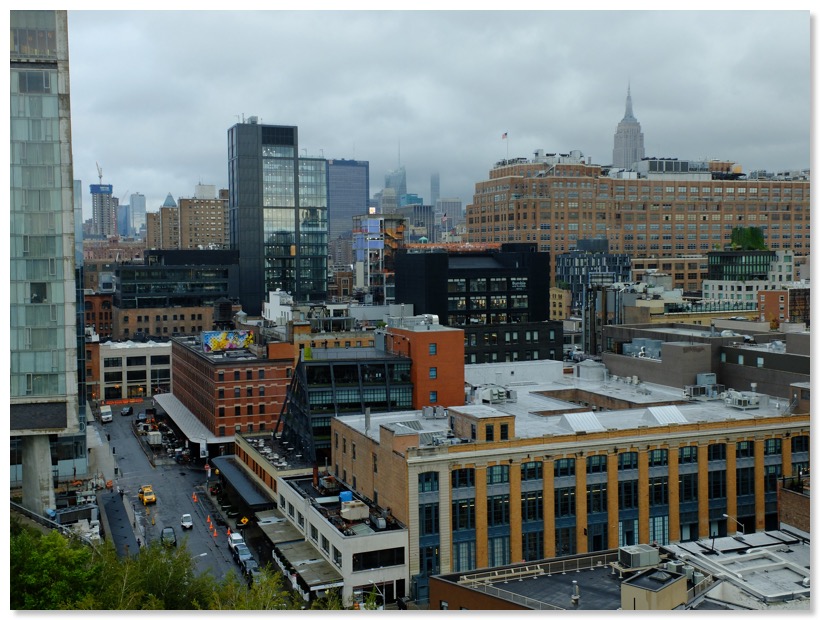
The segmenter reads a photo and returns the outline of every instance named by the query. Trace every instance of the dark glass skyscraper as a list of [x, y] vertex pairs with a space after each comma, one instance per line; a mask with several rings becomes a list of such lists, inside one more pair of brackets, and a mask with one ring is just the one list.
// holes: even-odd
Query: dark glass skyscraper
[[290, 292], [297, 302], [325, 301], [327, 296], [328, 227], [327, 212], [327, 168], [326, 159], [298, 158], [298, 127], [260, 125], [255, 117], [250, 117], [247, 121], [230, 127], [228, 134], [229, 162], [229, 218], [231, 247], [240, 251], [240, 273], [239, 296], [244, 312], [252, 316], [258, 316], [269, 291], [280, 289]]
[[328, 160], [328, 201], [329, 223], [329, 240], [336, 240], [343, 233], [352, 231], [353, 217], [366, 214], [368, 210], [369, 200], [369, 162], [365, 161], [347, 160]]

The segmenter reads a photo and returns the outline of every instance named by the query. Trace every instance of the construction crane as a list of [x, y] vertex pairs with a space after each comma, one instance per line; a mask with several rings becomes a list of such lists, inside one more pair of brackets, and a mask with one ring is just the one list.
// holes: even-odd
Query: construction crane
[[96, 163], [95, 161], [99, 179], [99, 184], [102, 185], [102, 179], [103, 175], [102, 170], [97, 162]]

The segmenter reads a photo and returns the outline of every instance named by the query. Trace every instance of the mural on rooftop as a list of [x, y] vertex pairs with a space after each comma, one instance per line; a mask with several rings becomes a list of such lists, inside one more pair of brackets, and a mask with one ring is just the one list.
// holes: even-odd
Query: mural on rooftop
[[216, 331], [202, 332], [202, 339], [203, 351], [207, 353], [231, 350], [246, 349], [254, 343], [254, 335], [252, 331], [242, 330], [236, 331]]

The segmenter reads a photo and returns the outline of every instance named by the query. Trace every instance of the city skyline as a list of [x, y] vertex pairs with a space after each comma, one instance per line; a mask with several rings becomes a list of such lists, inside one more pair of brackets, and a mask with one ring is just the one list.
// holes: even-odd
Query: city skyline
[[[99, 183], [97, 163], [115, 194], [143, 192], [148, 212], [156, 210], [169, 192], [176, 198], [191, 195], [196, 183], [227, 187], [227, 131], [237, 121], [257, 115], [262, 123], [300, 126], [301, 155], [371, 162], [371, 196], [380, 190], [386, 172], [405, 166], [409, 191], [429, 200], [431, 172], [440, 173], [440, 196], [471, 202], [474, 186], [499, 159], [531, 156], [534, 149], [563, 153], [578, 149], [594, 163], [611, 164], [614, 132], [623, 115], [626, 90], [630, 86], [634, 111], [643, 128], [647, 156], [732, 160], [746, 171], [800, 169], [810, 166], [810, 12], [792, 11], [611, 11], [472, 11], [322, 12], [323, 20], [301, 11], [69, 11], [74, 176], [83, 182], [83, 217], [90, 217], [89, 184]], [[276, 49], [288, 49], [287, 62], [271, 62]]]

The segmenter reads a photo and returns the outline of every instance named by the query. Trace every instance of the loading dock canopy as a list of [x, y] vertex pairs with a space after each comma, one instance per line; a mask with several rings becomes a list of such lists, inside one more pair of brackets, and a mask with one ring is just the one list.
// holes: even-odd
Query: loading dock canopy
[[250, 509], [256, 511], [269, 509], [276, 504], [268, 494], [264, 492], [239, 463], [237, 458], [231, 455], [212, 458], [212, 463], [220, 472], [224, 479], [240, 496]]
[[288, 577], [295, 571], [303, 584], [309, 591], [320, 591], [344, 586], [343, 578], [336, 568], [326, 561], [318, 549], [304, 539], [304, 534], [291, 524], [278, 509], [257, 513], [258, 526], [274, 545], [274, 558]]

